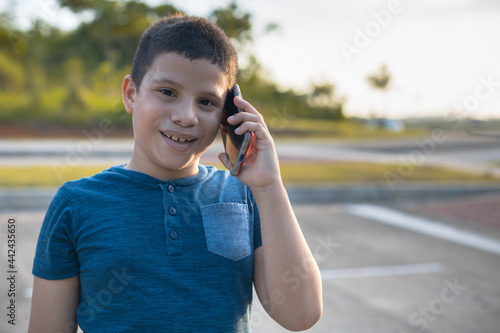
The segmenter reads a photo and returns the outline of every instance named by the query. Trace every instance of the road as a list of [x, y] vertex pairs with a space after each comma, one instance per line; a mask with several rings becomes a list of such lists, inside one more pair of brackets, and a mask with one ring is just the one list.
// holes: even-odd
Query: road
[[[500, 325], [500, 214], [500, 189], [493, 185], [478, 188], [461, 186], [448, 188], [402, 187], [393, 192], [386, 189], [359, 187], [289, 189], [295, 211], [322, 273], [324, 294], [324, 316], [310, 332], [403, 333], [421, 332], [498, 333]], [[496, 138], [477, 138], [447, 137], [432, 134], [419, 140], [347, 143], [335, 142], [277, 142], [277, 148], [280, 159], [289, 161], [312, 160], [339, 160], [447, 165], [477, 172], [499, 173], [500, 147]], [[31, 270], [36, 242], [46, 208], [55, 188], [0, 190], [0, 332], [26, 332], [30, 310], [32, 279]], [[38, 141], [34, 140], [12, 141], [0, 140], [0, 165], [22, 165], [58, 163], [73, 166], [81, 164], [119, 164], [129, 161], [133, 144], [131, 140], [110, 141], [87, 137], [81, 140], [65, 141]], [[256, 299], [253, 306], [252, 332], [285, 332], [266, 315]], [[15, 225], [16, 249], [15, 273], [10, 273], [7, 243], [8, 225]], [[15, 274], [16, 326], [8, 325], [10, 277]], [[204, 163], [216, 161], [222, 146], [218, 140], [205, 154]], [[301, 283], [301, 267], [291, 267], [296, 282]]]
[[[500, 288], [497, 281], [500, 270], [500, 228], [436, 213], [437, 203], [407, 202], [394, 205], [386, 203], [367, 204], [362, 203], [339, 205], [301, 205], [294, 207], [322, 272], [324, 293], [324, 316], [310, 332], [403, 333], [417, 332], [492, 333], [499, 332]], [[446, 229], [431, 236], [424, 233], [439, 224], [461, 231], [462, 235], [477, 236], [480, 241], [492, 241], [497, 251], [488, 251], [446, 239]], [[379, 221], [398, 213], [407, 219], [417, 217], [426, 222], [420, 233]], [[254, 332], [286, 332], [268, 319], [256, 322]], [[359, 216], [367, 207], [371, 209], [368, 216]], [[258, 319], [263, 317], [261, 308], [257, 307]], [[496, 196], [498, 205], [500, 196]]]
[[[411, 333], [415, 332], [498, 333], [500, 325], [500, 286], [498, 282], [500, 267], [500, 194], [496, 193], [463, 196], [446, 200], [412, 199], [397, 202], [389, 201], [324, 202], [320, 204], [294, 200], [294, 208], [308, 242], [322, 272], [324, 295], [324, 316], [310, 331], [319, 333], [344, 332], [368, 333], [377, 332]], [[0, 213], [0, 265], [3, 274], [0, 280], [0, 332], [26, 332], [28, 322], [32, 282], [31, 269], [37, 237], [45, 210], [28, 211], [20, 205], [18, 210]], [[16, 326], [7, 324], [8, 283], [6, 238], [8, 219], [15, 220], [16, 232]], [[465, 219], [449, 213], [446, 207], [473, 205], [479, 202], [490, 202], [490, 215], [486, 222], [477, 222], [475, 217]], [[253, 306], [252, 331], [257, 333], [272, 332], [287, 332], [269, 318], [256, 299]], [[300, 267], [291, 267], [296, 284], [302, 282]]]

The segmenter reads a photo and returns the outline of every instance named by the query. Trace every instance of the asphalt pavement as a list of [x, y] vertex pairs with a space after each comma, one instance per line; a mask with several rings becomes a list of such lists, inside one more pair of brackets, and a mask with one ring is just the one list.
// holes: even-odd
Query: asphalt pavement
[[[414, 332], [495, 333], [500, 332], [500, 286], [497, 281], [500, 271], [500, 228], [494, 226], [439, 213], [434, 210], [438, 202], [431, 201], [412, 200], [395, 204], [389, 202], [312, 205], [295, 205], [295, 211], [322, 272], [324, 293], [324, 317], [309, 332], [406, 333]], [[254, 332], [286, 332], [272, 321], [264, 316], [261, 308], [256, 306], [257, 318], [254, 323]], [[443, 203], [449, 204], [456, 201], [491, 199], [491, 194], [450, 200]], [[492, 217], [498, 221], [500, 214]], [[500, 195], [494, 195], [499, 203]], [[483, 247], [485, 242], [491, 247]]]
[[[500, 286], [497, 281], [500, 274], [500, 226], [483, 222], [484, 216], [463, 218], [441, 210], [442, 207], [490, 202], [492, 207], [498, 207], [500, 202], [500, 190], [438, 199], [424, 198], [418, 196], [397, 201], [387, 200], [365, 200], [313, 203], [303, 199], [299, 189], [290, 189], [292, 201], [305, 236], [322, 272], [324, 301], [324, 313], [322, 318], [309, 332], [381, 332], [408, 333], [413, 332], [498, 333], [500, 325]], [[32, 282], [31, 270], [37, 237], [45, 211], [41, 207], [35, 210], [23, 209], [24, 202], [14, 210], [0, 212], [1, 267], [4, 275], [0, 281], [0, 300], [2, 312], [0, 332], [26, 332], [28, 323]], [[252, 332], [287, 332], [267, 316], [256, 299], [253, 306]], [[9, 273], [6, 241], [9, 224], [15, 224], [16, 248], [16, 273]], [[15, 274], [16, 303], [16, 326], [9, 325], [7, 291], [12, 287], [8, 277]], [[492, 208], [490, 220], [500, 222], [500, 214]], [[301, 278], [300, 267], [291, 267], [299, 282]]]

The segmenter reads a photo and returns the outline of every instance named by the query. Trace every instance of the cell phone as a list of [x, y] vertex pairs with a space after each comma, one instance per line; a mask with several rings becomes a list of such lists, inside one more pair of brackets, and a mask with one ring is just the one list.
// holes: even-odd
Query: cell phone
[[234, 96], [241, 96], [241, 93], [237, 84], [235, 84], [232, 89], [228, 91], [226, 99], [222, 118], [220, 128], [221, 133], [225, 150], [226, 158], [229, 170], [231, 175], [236, 176], [238, 175], [244, 162], [254, 135], [253, 133], [248, 131], [241, 135], [235, 134], [235, 129], [239, 127], [242, 123], [235, 125], [227, 124], [227, 118], [239, 112], [243, 112], [234, 105]]

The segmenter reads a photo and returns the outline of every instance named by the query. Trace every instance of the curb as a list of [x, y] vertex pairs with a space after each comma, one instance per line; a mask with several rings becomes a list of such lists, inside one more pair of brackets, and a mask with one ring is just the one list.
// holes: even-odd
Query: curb
[[46, 211], [51, 201], [58, 189], [57, 187], [44, 187], [42, 188], [33, 187], [29, 188], [16, 188], [0, 189], [0, 212], [21, 211]]
[[320, 187], [308, 187], [288, 186], [287, 190], [290, 200], [294, 204], [327, 204], [359, 202], [373, 202], [388, 201], [395, 202], [409, 200], [417, 200], [421, 201], [430, 200], [438, 200], [449, 199], [467, 196], [490, 194], [500, 194], [500, 185], [478, 184], [431, 184], [422, 184], [399, 186], [392, 190], [384, 184], [342, 186]]

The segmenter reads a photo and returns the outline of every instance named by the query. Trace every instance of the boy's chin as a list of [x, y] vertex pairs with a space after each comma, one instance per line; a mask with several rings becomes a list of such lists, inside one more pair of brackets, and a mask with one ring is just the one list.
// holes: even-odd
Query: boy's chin
[[197, 173], [198, 171], [199, 158], [193, 158], [195, 157], [187, 158], [181, 158], [170, 156], [168, 158], [164, 158], [156, 165], [167, 172], [186, 173], [190, 174], [194, 172]]

